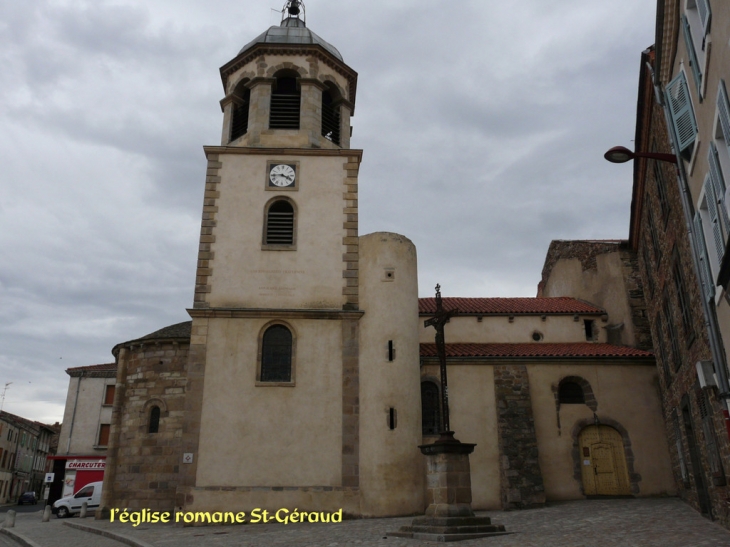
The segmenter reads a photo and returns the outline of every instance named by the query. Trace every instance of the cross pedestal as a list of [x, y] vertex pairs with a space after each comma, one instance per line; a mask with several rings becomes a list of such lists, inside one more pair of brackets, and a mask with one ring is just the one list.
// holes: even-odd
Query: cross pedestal
[[490, 517], [476, 517], [471, 507], [472, 496], [471, 490], [469, 454], [473, 452], [475, 444], [462, 443], [453, 438], [453, 432], [446, 432], [433, 444], [419, 446], [427, 461], [427, 499], [429, 504], [426, 510], [425, 516], [415, 518], [410, 526], [404, 526], [398, 531], [387, 534], [391, 536], [443, 542], [464, 540], [506, 534], [504, 525], [492, 524]]

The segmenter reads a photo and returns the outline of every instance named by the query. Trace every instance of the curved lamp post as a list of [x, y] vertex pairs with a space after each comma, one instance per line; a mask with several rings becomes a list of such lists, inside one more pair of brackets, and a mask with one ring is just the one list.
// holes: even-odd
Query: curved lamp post
[[675, 155], [662, 153], [640, 152], [633, 152], [626, 148], [621, 146], [616, 146], [607, 151], [604, 155], [605, 159], [613, 163], [624, 163], [637, 158], [645, 158], [677, 164], [677, 160]]

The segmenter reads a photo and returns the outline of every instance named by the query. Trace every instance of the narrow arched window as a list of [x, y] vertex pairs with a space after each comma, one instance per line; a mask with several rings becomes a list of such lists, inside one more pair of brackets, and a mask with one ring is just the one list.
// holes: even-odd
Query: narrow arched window
[[290, 330], [282, 325], [274, 325], [266, 330], [263, 336], [262, 345], [260, 380], [262, 382], [291, 382], [292, 370], [292, 335]]
[[233, 141], [247, 133], [248, 129], [250, 98], [250, 89], [244, 85], [240, 84], [236, 89], [232, 110], [231, 131], [230, 140]]
[[285, 76], [277, 77], [272, 89], [271, 97], [269, 127], [271, 129], [300, 129], [300, 105], [301, 101], [300, 92], [297, 85], [297, 81], [294, 76]]
[[335, 144], [340, 145], [340, 112], [339, 105], [335, 103], [335, 98], [333, 92], [326, 90], [322, 92], [322, 114], [321, 135]]
[[160, 416], [161, 412], [159, 406], [153, 406], [150, 411], [148, 433], [157, 433], [159, 430], [159, 426]]
[[582, 388], [578, 383], [571, 381], [565, 381], [560, 384], [559, 389], [559, 402], [562, 404], [585, 404], [585, 396]]
[[431, 435], [438, 434], [440, 430], [440, 407], [439, 388], [434, 382], [428, 381], [423, 381], [421, 385], [422, 419], [422, 431], [423, 435]]
[[291, 203], [286, 200], [277, 200], [272, 203], [267, 210], [264, 243], [267, 245], [284, 245], [289, 246], [294, 245], [294, 209]]

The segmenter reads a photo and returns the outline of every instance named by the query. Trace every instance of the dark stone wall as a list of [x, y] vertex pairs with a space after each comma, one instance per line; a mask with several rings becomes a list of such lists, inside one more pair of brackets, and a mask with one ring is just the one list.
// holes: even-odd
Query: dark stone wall
[[[110, 508], [165, 510], [174, 510], [176, 491], [180, 477], [182, 427], [187, 376], [186, 372], [189, 344], [169, 343], [148, 343], [131, 347], [125, 356], [126, 364], [119, 369], [125, 370], [119, 422], [113, 425], [113, 435], [117, 437], [113, 461], [108, 463], [114, 466], [113, 494], [109, 500]], [[160, 406], [161, 413], [158, 433], [148, 433], [151, 406]]]
[[498, 417], [498, 430], [502, 505], [504, 509], [518, 509], [540, 507], [545, 504], [545, 493], [542, 475], [538, 459], [538, 450], [527, 369], [525, 365], [498, 365], [494, 367], [495, 389]]

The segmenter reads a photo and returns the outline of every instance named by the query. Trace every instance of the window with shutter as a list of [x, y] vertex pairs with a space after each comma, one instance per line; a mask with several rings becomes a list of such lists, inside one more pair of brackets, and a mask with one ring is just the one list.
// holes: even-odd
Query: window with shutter
[[730, 228], [730, 221], [725, 203], [726, 185], [721, 167], [717, 148], [714, 142], [711, 142], [709, 147], [708, 158], [710, 180], [715, 193], [716, 202], [720, 221], [724, 238], [727, 239]]
[[728, 96], [724, 80], [720, 80], [718, 88], [718, 95], [717, 99], [718, 117], [721, 133], [725, 142], [726, 147], [730, 147], [730, 103], [728, 100]]
[[714, 249], [717, 260], [714, 266], [721, 264], [724, 253], [724, 240], [716, 197], [709, 172], [704, 181], [704, 198], [700, 210], [707, 210], [708, 222], [707, 229], [712, 233], [712, 245], [708, 244], [708, 248]]
[[700, 213], [696, 211], [694, 219], [694, 231], [695, 245], [700, 259], [699, 268], [703, 294], [707, 302], [714, 297], [715, 293], [715, 286], [707, 252], [706, 240], [704, 234]]
[[282, 248], [291, 249], [295, 244], [295, 212], [292, 203], [284, 199], [278, 199], [271, 204], [266, 211], [265, 219], [264, 240], [264, 245], [268, 248]]
[[270, 106], [269, 129], [300, 129], [300, 109], [301, 97], [296, 77], [286, 75], [278, 77], [272, 89]]
[[697, 126], [685, 74], [681, 71], [666, 87], [666, 97], [669, 108], [672, 121], [675, 138], [680, 151], [686, 159], [690, 159], [697, 132]]
[[685, 15], [681, 15], [681, 21], [686, 48], [689, 56], [689, 62], [697, 90], [698, 96], [701, 96], [702, 82], [702, 70], [698, 58], [697, 52], [688, 19]]
[[325, 90], [322, 94], [322, 112], [321, 135], [335, 144], [340, 145], [340, 108], [336, 101], [336, 96], [334, 91], [330, 90]]
[[250, 100], [250, 89], [243, 84], [239, 84], [236, 90], [234, 102], [232, 109], [232, 116], [230, 141], [234, 141], [247, 133], [248, 129]]
[[686, 286], [684, 282], [679, 254], [675, 250], [673, 261], [673, 278], [675, 285], [681, 318], [687, 344], [689, 347], [694, 339], [694, 330], [692, 320], [689, 297], [686, 291]]

